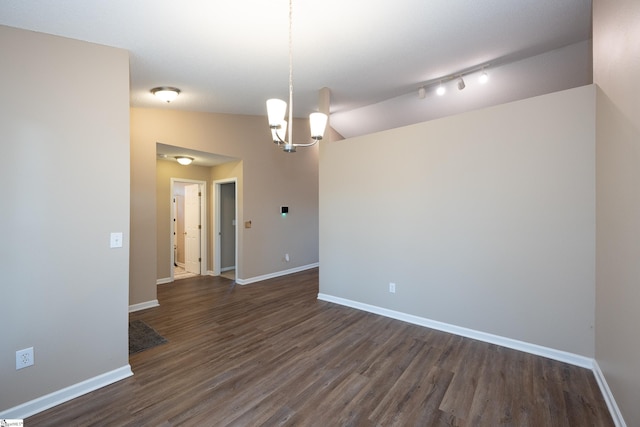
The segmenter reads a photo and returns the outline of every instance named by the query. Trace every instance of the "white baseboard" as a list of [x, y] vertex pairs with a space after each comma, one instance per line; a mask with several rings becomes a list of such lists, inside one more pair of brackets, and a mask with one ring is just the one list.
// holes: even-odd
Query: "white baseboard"
[[220, 271], [223, 272], [231, 270], [235, 270], [236, 268], [235, 266], [231, 266], [229, 267], [221, 268]]
[[166, 278], [157, 279], [156, 284], [157, 285], [172, 283], [174, 280], [170, 277]]
[[157, 299], [149, 301], [132, 305], [129, 306], [129, 313], [138, 311], [142, 310], [159, 306], [159, 303]]
[[591, 358], [567, 352], [479, 331], [453, 325], [371, 305], [330, 295], [319, 293], [317, 299], [361, 310], [425, 327], [498, 345], [563, 362], [588, 369], [593, 372], [616, 427], [626, 427], [624, 420], [603, 374], [596, 360]]
[[125, 366], [89, 379], [57, 391], [14, 407], [0, 412], [0, 419], [23, 419], [93, 391], [121, 380], [133, 375], [130, 365]]
[[571, 353], [521, 341], [492, 334], [445, 323], [379, 307], [346, 299], [325, 294], [319, 293], [317, 298], [320, 300], [331, 302], [399, 320], [418, 325], [498, 345], [545, 357], [589, 369], [592, 369], [594, 359]]
[[619, 409], [611, 391], [609, 387], [605, 377], [598, 364], [594, 359], [592, 368], [595, 377], [613, 420], [616, 427], [626, 427], [626, 424]]
[[268, 274], [246, 279], [242, 279], [236, 278], [236, 284], [244, 285], [261, 281], [278, 277], [295, 273], [307, 270], [318, 267], [320, 263], [315, 263], [307, 265]]

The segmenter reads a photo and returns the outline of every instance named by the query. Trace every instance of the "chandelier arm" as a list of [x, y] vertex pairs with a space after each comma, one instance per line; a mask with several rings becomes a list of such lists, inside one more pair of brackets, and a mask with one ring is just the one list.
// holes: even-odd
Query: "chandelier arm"
[[319, 140], [318, 139], [314, 139], [313, 142], [308, 143], [304, 144], [300, 144], [296, 143], [297, 144], [291, 144], [295, 147], [310, 147], [318, 143]]

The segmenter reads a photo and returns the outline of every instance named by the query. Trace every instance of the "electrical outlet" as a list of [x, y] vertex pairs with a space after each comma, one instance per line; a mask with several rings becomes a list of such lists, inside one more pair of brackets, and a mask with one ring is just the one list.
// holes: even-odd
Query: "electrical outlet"
[[34, 365], [34, 351], [33, 347], [28, 348], [16, 351], [16, 370], [28, 367]]
[[290, 257], [288, 253], [286, 255], [285, 253], [284, 260], [285, 262], [289, 262], [290, 261]]
[[389, 292], [391, 293], [395, 293], [396, 291], [396, 284], [392, 282], [390, 282], [389, 285]]

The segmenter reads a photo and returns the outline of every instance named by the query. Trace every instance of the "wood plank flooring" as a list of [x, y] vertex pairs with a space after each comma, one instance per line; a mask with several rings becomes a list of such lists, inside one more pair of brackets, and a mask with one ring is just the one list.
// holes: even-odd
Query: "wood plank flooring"
[[170, 342], [129, 357], [134, 376], [26, 419], [25, 426], [414, 426], [610, 426], [614, 425], [591, 371], [543, 358], [317, 300], [319, 271], [315, 269], [250, 285], [231, 287], [232, 281], [221, 277], [195, 277], [157, 287], [160, 307], [130, 314], [130, 318], [144, 320]]

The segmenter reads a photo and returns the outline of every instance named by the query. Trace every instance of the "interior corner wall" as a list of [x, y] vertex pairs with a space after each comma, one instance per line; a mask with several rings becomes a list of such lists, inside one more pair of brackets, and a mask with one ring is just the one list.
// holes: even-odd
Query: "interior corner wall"
[[[12, 418], [23, 413], [16, 409], [50, 394], [115, 371], [130, 371], [128, 360], [129, 152], [129, 57], [127, 51], [34, 32], [0, 26], [0, 68], [2, 95], [0, 102], [0, 137], [3, 161], [0, 173], [4, 185], [0, 221], [4, 225], [0, 259], [3, 274], [0, 296], [2, 303], [2, 320], [0, 328], [0, 418]], [[34, 348], [34, 365], [20, 370], [15, 368], [16, 350]], [[123, 248], [110, 248], [111, 232], [123, 232]]]
[[619, 410], [627, 425], [640, 426], [640, 342], [637, 331], [640, 324], [640, 196], [640, 71], [640, 3], [636, 0], [593, 0], [594, 81], [598, 86], [597, 109], [597, 228], [596, 301], [596, 359], [614, 396]]
[[[132, 180], [132, 199], [131, 219], [133, 236], [131, 259], [131, 304], [147, 302], [156, 299], [157, 262], [156, 257], [157, 233], [155, 168], [156, 160], [156, 142], [235, 158], [242, 160], [242, 185], [238, 185], [238, 225], [252, 220], [252, 228], [239, 227], [238, 261], [237, 278], [247, 280], [315, 264], [318, 260], [318, 151], [316, 146], [290, 154], [278, 150], [271, 140], [265, 117], [179, 111], [161, 108], [155, 109], [131, 108]], [[305, 120], [295, 120], [294, 133], [302, 136], [310, 134]], [[291, 214], [284, 219], [279, 213], [279, 206], [285, 204], [291, 206]], [[290, 253], [290, 262], [284, 262], [284, 253]]]
[[[588, 357], [594, 356], [595, 246], [595, 87], [590, 85], [424, 123], [322, 145], [320, 152], [320, 293]], [[389, 282], [396, 283], [396, 294], [389, 293]]]

